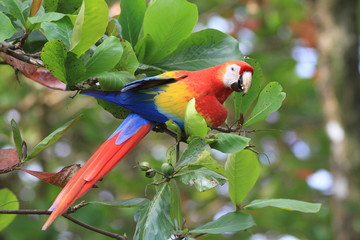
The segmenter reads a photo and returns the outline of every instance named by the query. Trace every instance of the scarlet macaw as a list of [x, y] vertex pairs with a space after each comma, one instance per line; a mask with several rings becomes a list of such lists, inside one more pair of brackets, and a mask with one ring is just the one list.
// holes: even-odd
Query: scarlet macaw
[[102, 178], [122, 160], [157, 123], [163, 123], [171, 119], [181, 127], [184, 127], [184, 117], [186, 105], [191, 99], [195, 98], [195, 107], [198, 113], [204, 117], [209, 126], [215, 128], [222, 124], [227, 119], [227, 110], [222, 104], [233, 91], [246, 93], [250, 87], [254, 69], [248, 64], [242, 61], [231, 61], [220, 65], [198, 71], [174, 71], [166, 72], [160, 75], [139, 80], [127, 84], [121, 91], [113, 92], [107, 92], [92, 90], [83, 90], [82, 94], [89, 95], [115, 103], [132, 111], [113, 134], [109, 137], [75, 175], [71, 179], [62, 190], [50, 208], [52, 212], [43, 227], [43, 231], [54, 221], [56, 217], [64, 213], [76, 200], [90, 189], [96, 182]]

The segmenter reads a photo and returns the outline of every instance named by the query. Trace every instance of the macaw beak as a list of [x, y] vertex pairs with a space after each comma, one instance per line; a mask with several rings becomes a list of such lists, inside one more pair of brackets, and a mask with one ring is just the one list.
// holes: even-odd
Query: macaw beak
[[238, 92], [242, 92], [245, 94], [246, 94], [251, 86], [252, 76], [252, 72], [245, 72], [241, 74], [240, 75], [238, 81], [231, 84], [231, 89], [234, 91]]

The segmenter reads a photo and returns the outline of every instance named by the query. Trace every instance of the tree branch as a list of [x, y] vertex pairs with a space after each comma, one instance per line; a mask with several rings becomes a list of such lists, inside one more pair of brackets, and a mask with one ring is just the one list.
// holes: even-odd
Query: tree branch
[[5, 42], [1, 42], [0, 45], [0, 51], [17, 59], [27, 63], [32, 64], [39, 67], [44, 67], [44, 63], [38, 58], [35, 58], [36, 55], [32, 54], [27, 54], [23, 51], [19, 49], [16, 49], [15, 46], [9, 43]]
[[73, 222], [78, 225], [90, 230], [101, 234], [115, 239], [122, 240], [127, 240], [127, 237], [114, 233], [109, 232], [95, 227], [87, 224], [76, 219], [67, 214], [63, 214], [62, 216]]
[[[89, 204], [83, 200], [82, 202], [78, 204], [73, 207], [70, 207], [62, 216], [78, 225], [82, 227], [98, 233], [115, 239], [122, 240], [127, 240], [127, 239], [126, 235], [123, 236], [118, 234], [106, 231], [87, 224], [72, 217], [69, 214], [76, 212], [79, 209]], [[53, 212], [52, 211], [44, 210], [22, 209], [18, 210], [0, 210], [0, 214], [11, 214], [26, 215], [30, 214], [35, 215], [49, 215]]]

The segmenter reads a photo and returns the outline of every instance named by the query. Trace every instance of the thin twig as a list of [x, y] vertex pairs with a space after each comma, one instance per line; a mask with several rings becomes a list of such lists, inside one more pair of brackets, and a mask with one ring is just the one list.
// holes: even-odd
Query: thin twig
[[[101, 234], [115, 239], [122, 240], [127, 240], [127, 239], [126, 235], [123, 236], [118, 234], [109, 232], [95, 227], [87, 224], [72, 217], [69, 214], [76, 212], [79, 209], [89, 204], [83, 200], [82, 202], [68, 209], [62, 216], [82, 227]], [[49, 215], [53, 212], [52, 211], [44, 210], [21, 209], [19, 210], [0, 210], [0, 214], [9, 214], [28, 215], [28, 214], [35, 215]]]
[[95, 227], [78, 220], [74, 218], [67, 214], [63, 214], [62, 216], [78, 225], [82, 227], [90, 230], [101, 234], [115, 239], [122, 240], [126, 240], [127, 238], [128, 237], [124, 236], [114, 233], [109, 232]]

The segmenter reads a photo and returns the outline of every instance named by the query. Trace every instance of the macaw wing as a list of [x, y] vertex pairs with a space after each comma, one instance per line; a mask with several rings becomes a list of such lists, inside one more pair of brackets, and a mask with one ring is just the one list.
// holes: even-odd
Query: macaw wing
[[138, 80], [132, 82], [127, 84], [121, 91], [122, 92], [126, 92], [130, 90], [139, 90], [151, 88], [157, 86], [174, 82], [182, 79], [188, 77], [185, 75], [180, 75], [175, 74], [179, 72], [176, 71], [172, 71], [174, 72], [168, 72], [165, 74], [163, 74]]
[[92, 90], [90, 89], [81, 91], [81, 94], [92, 96], [98, 98], [114, 103], [118, 105], [126, 108], [136, 113], [149, 120], [156, 122], [166, 122], [168, 119], [168, 117], [158, 111], [157, 107], [154, 102], [154, 96], [157, 95], [157, 91], [153, 90], [151, 89], [146, 89], [138, 91], [128, 91], [124, 92], [112, 91], [103, 92], [103, 91]]

